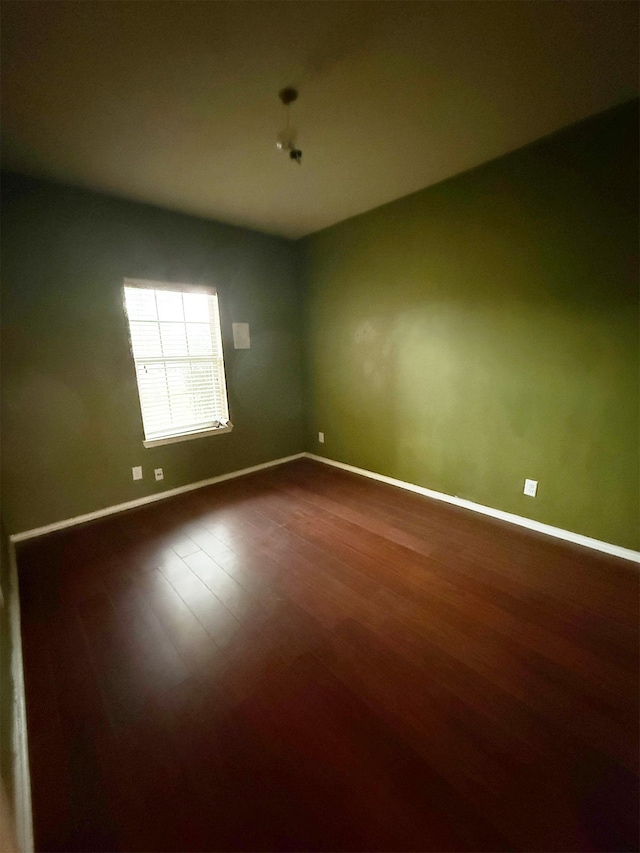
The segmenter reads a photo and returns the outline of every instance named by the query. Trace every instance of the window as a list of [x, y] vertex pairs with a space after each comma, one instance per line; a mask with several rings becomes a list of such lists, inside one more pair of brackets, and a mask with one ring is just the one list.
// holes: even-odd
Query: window
[[144, 446], [148, 447], [231, 430], [228, 407], [217, 294], [200, 289], [153, 282], [125, 280], [124, 292], [145, 437]]

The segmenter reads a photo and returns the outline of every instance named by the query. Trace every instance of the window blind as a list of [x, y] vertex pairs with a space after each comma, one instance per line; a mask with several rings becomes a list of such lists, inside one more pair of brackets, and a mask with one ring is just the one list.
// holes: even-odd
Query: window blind
[[229, 417], [217, 294], [173, 290], [125, 284], [124, 292], [145, 436], [148, 441], [199, 432], [225, 425]]

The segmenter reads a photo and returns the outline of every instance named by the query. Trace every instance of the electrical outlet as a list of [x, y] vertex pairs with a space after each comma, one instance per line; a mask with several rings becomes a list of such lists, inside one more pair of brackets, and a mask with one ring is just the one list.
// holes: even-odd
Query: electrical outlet
[[137, 480], [141, 480], [143, 477], [142, 466], [134, 466], [136, 467], [132, 467], [132, 478], [134, 481]]
[[318, 439], [319, 443], [324, 443], [325, 439], [325, 437], [324, 432], [319, 432], [318, 435]]
[[537, 493], [538, 481], [530, 479], [525, 479], [525, 481], [523, 493], [528, 496], [535, 497]]
[[155, 481], [159, 481], [163, 480], [164, 475], [163, 474], [163, 469], [161, 468], [156, 468], [155, 470], [154, 468]]

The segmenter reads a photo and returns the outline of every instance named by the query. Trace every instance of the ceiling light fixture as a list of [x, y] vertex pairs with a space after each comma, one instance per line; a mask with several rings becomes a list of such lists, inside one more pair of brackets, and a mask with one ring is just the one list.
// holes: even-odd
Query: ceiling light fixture
[[302, 151], [295, 146], [295, 130], [290, 127], [290, 104], [296, 101], [298, 97], [298, 91], [294, 88], [290, 87], [286, 87], [279, 92], [279, 97], [285, 108], [287, 117], [286, 126], [277, 136], [276, 146], [280, 150], [288, 152], [291, 160], [301, 164]]

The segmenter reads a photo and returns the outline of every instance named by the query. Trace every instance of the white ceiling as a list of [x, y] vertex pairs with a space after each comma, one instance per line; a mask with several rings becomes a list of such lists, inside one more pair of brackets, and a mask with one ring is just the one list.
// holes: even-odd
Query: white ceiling
[[[3, 168], [40, 175], [207, 217], [296, 238], [445, 179], [585, 117], [637, 96], [638, 89], [638, 6], [635, 0], [490, 0], [411, 2], [137, 2], [6, 2], [2, 4]], [[275, 139], [285, 122], [285, 112], [276, 94], [285, 85], [297, 85], [301, 96], [290, 112], [303, 154], [301, 167], [276, 150]]]

